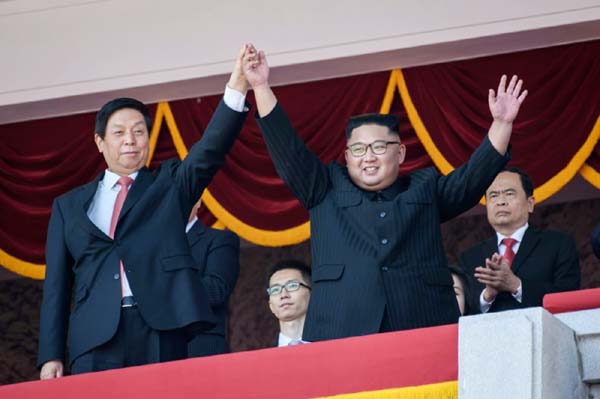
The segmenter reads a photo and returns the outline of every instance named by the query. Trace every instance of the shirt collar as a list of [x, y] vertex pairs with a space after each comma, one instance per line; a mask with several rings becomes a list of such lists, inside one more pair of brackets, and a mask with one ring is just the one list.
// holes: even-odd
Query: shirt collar
[[279, 347], [286, 346], [292, 341], [292, 338], [289, 337], [281, 332], [279, 334], [278, 341], [278, 345]]
[[392, 201], [396, 196], [402, 192], [404, 188], [403, 179], [399, 178], [394, 181], [392, 185], [382, 190], [374, 191], [367, 191], [366, 197], [372, 200], [376, 200], [378, 197], [385, 201]]
[[187, 223], [185, 232], [188, 233], [194, 225], [198, 220], [199, 219], [195, 216], [191, 221]]
[[[115, 186], [115, 185], [121, 176], [113, 172], [108, 169], [106, 169], [102, 181], [103, 186], [106, 188], [110, 189]], [[133, 173], [128, 176], [134, 180], [135, 180], [139, 172], [140, 171], [137, 171]]]
[[529, 225], [527, 222], [526, 224], [521, 227], [515, 231], [512, 235], [508, 236], [505, 236], [497, 232], [496, 231], [497, 239], [497, 245], [500, 246], [503, 239], [506, 238], [511, 238], [516, 239], [518, 243], [522, 243], [523, 237]]

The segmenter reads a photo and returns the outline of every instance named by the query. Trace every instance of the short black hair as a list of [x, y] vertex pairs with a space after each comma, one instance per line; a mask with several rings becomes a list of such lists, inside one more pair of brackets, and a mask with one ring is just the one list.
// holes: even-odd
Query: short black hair
[[527, 198], [532, 197], [534, 190], [534, 186], [532, 181], [528, 174], [523, 170], [517, 167], [511, 166], [507, 166], [502, 169], [500, 173], [504, 172], [517, 173], [520, 177], [521, 183]]
[[391, 134], [398, 135], [399, 137], [399, 125], [400, 121], [396, 116], [389, 114], [384, 114], [371, 113], [367, 114], [364, 114], [351, 117], [348, 122], [345, 128], [346, 139], [349, 140], [351, 137], [353, 130], [363, 125], [372, 124], [387, 127]]
[[311, 280], [311, 269], [308, 265], [301, 261], [288, 259], [289, 260], [283, 260], [278, 262], [271, 267], [268, 274], [266, 283], [268, 289], [271, 277], [277, 272], [281, 270], [287, 269], [291, 269], [298, 270], [305, 282], [310, 284]]
[[473, 277], [472, 277], [456, 264], [451, 264], [447, 267], [450, 269], [451, 274], [455, 275], [459, 278], [462, 283], [463, 287], [463, 292], [465, 300], [464, 316], [468, 315], [472, 315], [480, 313], [479, 302], [479, 297], [475, 289], [475, 282]]
[[108, 121], [115, 112], [122, 109], [133, 109], [138, 111], [143, 115], [147, 128], [148, 132], [150, 132], [152, 128], [152, 120], [147, 107], [141, 101], [131, 98], [118, 98], [110, 101], [102, 106], [96, 116], [95, 127], [94, 133], [98, 134], [103, 140], [105, 135]]

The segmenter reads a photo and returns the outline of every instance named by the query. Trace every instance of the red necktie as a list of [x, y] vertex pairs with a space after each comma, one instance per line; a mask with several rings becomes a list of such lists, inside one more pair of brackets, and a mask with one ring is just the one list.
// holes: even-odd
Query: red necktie
[[513, 250], [513, 246], [518, 242], [516, 239], [510, 238], [505, 238], [500, 242], [506, 246], [506, 248], [503, 256], [508, 262], [510, 267], [511, 267], [515, 256], [515, 252]]
[[[110, 227], [109, 234], [110, 238], [114, 238], [114, 234], [119, 216], [128, 193], [129, 187], [133, 182], [133, 179], [127, 176], [119, 178], [117, 182], [120, 186], [120, 190], [117, 195], [112, 214]], [[123, 292], [123, 285], [124, 273], [123, 264], [120, 260], [120, 264], [121, 286]]]

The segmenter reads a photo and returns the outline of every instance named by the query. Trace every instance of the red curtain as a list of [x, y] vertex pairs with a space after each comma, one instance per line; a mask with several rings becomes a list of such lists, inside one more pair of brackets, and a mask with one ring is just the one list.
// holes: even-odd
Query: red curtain
[[[389, 111], [401, 117], [401, 138], [407, 146], [407, 160], [401, 169], [403, 173], [434, 164], [445, 173], [464, 162], [483, 138], [491, 122], [487, 102], [487, 88], [496, 88], [499, 75], [516, 73], [523, 78], [530, 93], [514, 126], [512, 163], [528, 171], [539, 189], [538, 200], [548, 197], [569, 181], [586, 161], [591, 181], [600, 170], [600, 147], [597, 142], [600, 131], [600, 40], [565, 46], [406, 69], [278, 87], [275, 92], [298, 132], [312, 150], [325, 162], [335, 159], [343, 162], [344, 126], [349, 116], [368, 112]], [[42, 278], [43, 274], [23, 271], [29, 267], [43, 264], [46, 229], [52, 200], [57, 196], [92, 179], [106, 166], [93, 141], [94, 113], [0, 125], [0, 264], [25, 275]], [[224, 166], [209, 187], [212, 201], [206, 200], [212, 213], [203, 207], [200, 214], [205, 223], [211, 224], [218, 220], [247, 240], [266, 245], [285, 245], [308, 238], [307, 213], [277, 176], [253, 117], [250, 115]], [[160, 128], [150, 167], [178, 154], [173, 138], [180, 138], [186, 150], [200, 137], [222, 96], [210, 96], [160, 104], [172, 112], [172, 127], [160, 117]], [[153, 104], [151, 113], [161, 114]], [[254, 102], [251, 92], [247, 100]]]
[[[487, 88], [496, 89], [500, 75], [504, 74], [522, 77], [529, 94], [514, 124], [514, 132], [511, 139], [513, 158], [511, 164], [525, 169], [531, 176], [536, 188], [546, 183], [567, 167], [578, 150], [585, 144], [600, 113], [600, 41], [570, 45], [408, 69], [404, 71], [407, 87], [415, 106], [435, 144], [446, 159], [454, 166], [460, 165], [481, 141], [490, 125], [490, 116], [487, 101]], [[564, 185], [566, 181], [557, 182], [558, 189]], [[571, 173], [576, 173], [582, 162]]]

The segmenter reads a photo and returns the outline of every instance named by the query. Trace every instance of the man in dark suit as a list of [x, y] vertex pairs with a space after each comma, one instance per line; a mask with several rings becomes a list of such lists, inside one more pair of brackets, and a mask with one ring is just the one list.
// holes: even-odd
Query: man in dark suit
[[310, 300], [311, 290], [310, 282], [311, 278], [311, 268], [302, 262], [293, 260], [285, 260], [277, 263], [271, 268], [268, 279], [268, 286], [267, 290], [269, 307], [274, 316], [278, 319], [280, 330], [275, 346], [281, 347], [305, 343], [302, 339], [303, 332], [308, 306]]
[[203, 225], [196, 215], [201, 203], [199, 200], [192, 210], [188, 224], [186, 228], [188, 240], [193, 258], [198, 268], [198, 272], [207, 294], [209, 303], [216, 319], [216, 326], [208, 331], [203, 331], [195, 335], [188, 345], [188, 357], [195, 357], [215, 355], [230, 352], [225, 337], [228, 306], [228, 300], [235, 286], [239, 273], [239, 258], [240, 242], [238, 236], [229, 231], [210, 228]]
[[521, 92], [522, 84], [515, 75], [506, 87], [506, 77], [502, 76], [497, 93], [490, 89], [489, 100], [493, 121], [487, 136], [468, 162], [447, 176], [442, 176], [433, 168], [420, 170], [406, 176], [399, 176], [399, 166], [404, 161], [405, 149], [398, 134], [398, 121], [394, 116], [373, 114], [352, 118], [346, 127], [347, 148], [345, 152], [346, 166], [333, 162], [325, 167], [295, 133], [268, 83], [269, 69], [264, 54], [252, 48], [244, 60], [244, 73], [254, 91], [259, 115], [258, 123], [275, 166], [280, 176], [309, 211], [311, 224], [312, 270], [312, 293], [302, 339], [313, 341], [457, 322], [459, 313], [441, 237], [440, 223], [450, 219], [476, 204], [497, 173], [509, 159], [507, 152], [513, 121], [527, 92]]
[[526, 173], [518, 168], [506, 167], [496, 178], [486, 191], [486, 205], [488, 221], [497, 233], [494, 237], [478, 244], [464, 252], [460, 257], [461, 268], [478, 280], [476, 292], [481, 312], [490, 312], [537, 306], [541, 306], [544, 294], [578, 289], [580, 284], [579, 259], [573, 239], [564, 233], [555, 231], [541, 231], [528, 224], [529, 215], [533, 212], [535, 201], [533, 194], [533, 183]]
[[55, 199], [48, 230], [46, 258], [47, 265], [41, 313], [38, 362], [41, 379], [61, 377], [64, 372], [64, 359], [68, 332], [71, 372], [76, 373], [102, 370], [183, 358], [187, 355], [187, 334], [191, 331], [214, 326], [214, 319], [185, 235], [185, 229], [190, 210], [223, 162], [245, 119], [243, 98], [247, 89], [247, 83], [241, 71], [241, 60], [247, 46], [240, 50], [224, 96], [201, 140], [193, 146], [185, 160], [167, 160], [153, 173], [145, 167], [148, 157], [151, 120], [147, 108], [137, 100], [124, 98], [114, 100], [104, 105], [96, 117], [95, 141], [109, 168], [94, 180]]

